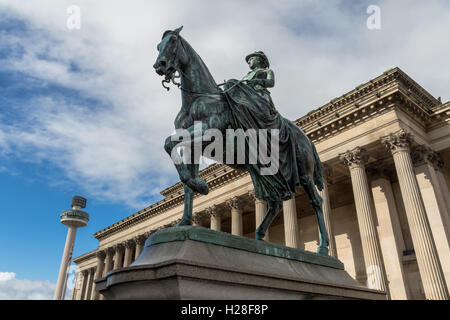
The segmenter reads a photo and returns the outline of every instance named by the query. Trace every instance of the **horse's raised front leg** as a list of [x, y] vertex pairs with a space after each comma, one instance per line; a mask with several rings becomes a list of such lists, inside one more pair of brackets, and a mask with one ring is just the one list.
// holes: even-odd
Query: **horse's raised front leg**
[[322, 203], [323, 201], [316, 189], [311, 175], [306, 175], [301, 177], [301, 184], [308, 196], [309, 201], [315, 212], [318, 223], [320, 236], [320, 241], [319, 246], [317, 250], [317, 253], [325, 255], [328, 255], [328, 250], [329, 240], [327, 231], [325, 226], [322, 209]]
[[275, 218], [282, 208], [281, 202], [269, 201], [268, 202], [268, 209], [260, 225], [255, 231], [255, 239], [258, 240], [262, 240], [264, 237], [268, 229]]
[[[180, 180], [185, 184], [192, 190], [201, 194], [208, 194], [209, 190], [208, 186], [205, 180], [199, 178], [195, 175], [193, 175], [193, 171], [187, 167], [191, 164], [198, 164], [198, 159], [201, 152], [201, 143], [200, 146], [200, 152], [194, 152], [194, 146], [198, 145], [198, 133], [194, 134], [194, 128], [193, 126], [187, 129], [186, 129], [190, 136], [190, 140], [186, 141], [186, 140], [182, 143], [179, 142], [179, 136], [175, 135], [168, 137], [165, 142], [165, 150], [171, 157], [179, 174]], [[180, 146], [189, 147], [189, 156], [184, 158], [191, 158], [191, 163], [186, 164], [183, 160], [181, 156], [174, 149]]]

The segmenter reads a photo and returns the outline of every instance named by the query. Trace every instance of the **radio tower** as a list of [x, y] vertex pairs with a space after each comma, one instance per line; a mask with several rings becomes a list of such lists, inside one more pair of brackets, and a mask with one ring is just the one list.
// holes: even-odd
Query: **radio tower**
[[62, 258], [55, 292], [54, 296], [54, 300], [64, 300], [65, 290], [69, 268], [71, 263], [74, 244], [77, 228], [86, 226], [89, 220], [89, 214], [81, 210], [86, 207], [87, 200], [80, 196], [73, 196], [71, 206], [73, 210], [65, 210], [60, 214], [61, 223], [69, 227], [67, 234], [66, 241]]

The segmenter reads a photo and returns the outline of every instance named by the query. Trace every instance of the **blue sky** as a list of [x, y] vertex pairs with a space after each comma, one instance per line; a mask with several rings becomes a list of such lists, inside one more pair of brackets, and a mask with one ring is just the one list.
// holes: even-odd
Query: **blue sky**
[[[46, 0], [24, 1], [0, 0], [0, 197], [2, 222], [0, 228], [0, 298], [50, 298], [55, 284], [67, 229], [59, 223], [59, 212], [69, 208], [72, 196], [78, 194], [88, 198], [86, 211], [92, 215], [88, 226], [78, 230], [74, 257], [96, 248], [98, 244], [92, 234], [162, 198], [159, 192], [177, 181], [175, 170], [163, 149], [163, 140], [173, 129], [173, 121], [179, 109], [180, 97], [176, 88], [166, 93], [152, 67], [157, 54], [156, 47], [164, 30], [184, 26], [182, 34], [203, 58], [217, 81], [242, 77], [247, 71], [244, 55], [257, 50], [266, 51], [276, 75], [276, 86], [271, 91], [278, 110], [288, 118], [295, 119], [393, 67], [399, 66], [432, 94], [446, 101], [450, 100], [449, 45], [447, 40], [450, 27], [450, 4], [445, 0], [427, 1], [263, 1], [257, 5], [242, 1], [215, 2], [198, 0], [161, 3], [154, 1], [85, 1]], [[381, 10], [381, 30], [369, 30], [366, 26], [368, 4], [377, 4]], [[74, 3], [81, 8], [81, 30], [69, 30], [66, 25], [68, 7]]]

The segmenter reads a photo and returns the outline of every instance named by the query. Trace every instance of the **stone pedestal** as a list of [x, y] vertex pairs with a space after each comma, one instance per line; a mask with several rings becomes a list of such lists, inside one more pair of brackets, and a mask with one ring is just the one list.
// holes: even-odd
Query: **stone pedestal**
[[146, 242], [144, 250], [136, 261], [128, 267], [108, 272], [104, 278], [96, 280], [96, 288], [108, 299], [114, 300], [129, 299], [212, 299], [249, 300], [272, 299], [386, 299], [385, 293], [377, 290], [367, 289], [349, 276], [338, 259], [302, 250], [216, 231], [201, 227], [184, 226], [164, 229], [153, 234]]

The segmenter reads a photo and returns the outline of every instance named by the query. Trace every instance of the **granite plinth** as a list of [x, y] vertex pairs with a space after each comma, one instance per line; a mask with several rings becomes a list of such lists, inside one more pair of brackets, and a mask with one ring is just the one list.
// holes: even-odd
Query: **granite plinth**
[[335, 258], [271, 243], [246, 238], [195, 226], [183, 226], [160, 230], [149, 237], [141, 254], [135, 262], [128, 267], [111, 271], [103, 278], [96, 280], [96, 289], [108, 299], [228, 299], [232, 300], [287, 299], [386, 299], [386, 294], [380, 291], [368, 289], [350, 277], [339, 260]]

